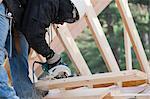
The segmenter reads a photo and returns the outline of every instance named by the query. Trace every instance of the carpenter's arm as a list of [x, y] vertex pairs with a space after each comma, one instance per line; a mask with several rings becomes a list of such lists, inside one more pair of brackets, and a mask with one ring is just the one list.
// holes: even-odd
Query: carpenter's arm
[[39, 22], [32, 20], [30, 20], [28, 26], [26, 26], [26, 33], [24, 33], [29, 44], [35, 51], [45, 57], [47, 57], [49, 55], [53, 55], [54, 53], [50, 48], [47, 43], [45, 39], [45, 34], [46, 32], [45, 27], [47, 27], [43, 24]]
[[4, 0], [0, 0], [0, 4], [2, 1]]
[[[38, 2], [30, 2], [33, 1], [37, 1], [35, 0], [29, 0], [28, 6], [27, 6], [22, 25], [22, 32], [24, 33], [29, 44], [35, 51], [45, 57], [49, 57], [47, 56], [52, 55], [53, 57], [54, 52], [50, 48], [47, 43], [45, 39], [45, 35], [46, 31], [45, 28], [48, 27], [51, 22], [51, 17], [54, 13], [52, 11], [51, 7], [49, 8], [48, 4], [44, 4], [47, 3], [49, 3], [44, 1], [44, 3], [40, 4], [40, 7], [37, 7], [36, 3]], [[50, 15], [48, 14], [51, 13]]]

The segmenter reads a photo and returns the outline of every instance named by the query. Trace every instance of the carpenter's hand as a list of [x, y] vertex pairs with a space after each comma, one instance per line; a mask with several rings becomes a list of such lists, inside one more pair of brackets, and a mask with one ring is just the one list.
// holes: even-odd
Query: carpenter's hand
[[0, 0], [0, 2], [1, 4], [3, 0]]
[[55, 53], [53, 57], [51, 58], [47, 58], [47, 62], [50, 66], [54, 67], [52, 66], [56, 66], [60, 64], [61, 62], [61, 56]]

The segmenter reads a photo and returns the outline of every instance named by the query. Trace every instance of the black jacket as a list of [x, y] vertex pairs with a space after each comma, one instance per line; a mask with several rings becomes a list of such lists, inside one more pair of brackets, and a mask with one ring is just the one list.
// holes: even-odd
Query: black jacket
[[44, 29], [47, 28], [50, 24], [51, 23], [56, 23], [62, 21], [66, 19], [70, 19], [73, 17], [72, 13], [73, 7], [71, 4], [70, 0], [65, 0], [65, 3], [64, 0], [5, 0], [7, 3], [7, 5], [10, 5], [10, 9], [12, 10], [14, 16], [15, 24], [15, 28], [20, 31], [23, 32], [29, 44], [34, 50], [40, 54], [45, 57], [50, 56], [48, 55], [53, 54], [55, 53], [51, 50], [46, 42], [45, 37], [46, 30]]
[[54, 17], [59, 7], [59, 0], [3, 0], [4, 4], [9, 8], [9, 11], [11, 11], [13, 15], [14, 23], [14, 28], [17, 30], [22, 32], [25, 36], [30, 46], [31, 47], [37, 52], [43, 56], [45, 57], [49, 55], [50, 54], [54, 54], [54, 53], [49, 47], [47, 43], [46, 44], [45, 35], [46, 31], [45, 28], [48, 27], [51, 22], [51, 21]]
[[29, 2], [28, 2], [24, 16], [22, 27], [22, 30], [25, 35], [30, 46], [37, 52], [43, 56], [46, 57], [51, 54], [53, 57], [54, 52], [50, 49], [45, 39], [46, 28], [49, 26], [52, 21], [53, 20], [54, 20], [57, 15], [58, 10], [59, 6], [59, 0], [29, 0]]

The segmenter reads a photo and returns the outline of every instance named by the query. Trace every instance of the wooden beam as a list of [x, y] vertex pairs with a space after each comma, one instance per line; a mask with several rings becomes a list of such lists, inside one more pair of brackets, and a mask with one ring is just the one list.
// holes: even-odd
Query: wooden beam
[[103, 99], [98, 96], [90, 96], [88, 97], [75, 97], [63, 98], [64, 97], [60, 98], [43, 98], [46, 99]]
[[[150, 94], [146, 93], [148, 94], [144, 94], [143, 92], [146, 88], [147, 89], [148, 84], [144, 84], [139, 86], [134, 87], [130, 87], [120, 88], [116, 88], [115, 90], [119, 90], [120, 92], [121, 93], [116, 93], [115, 95], [115, 93], [111, 93], [112, 98], [115, 99], [128, 99], [132, 98], [141, 99], [149, 99], [150, 98]], [[112, 92], [113, 92], [113, 90], [111, 91]]]
[[36, 83], [36, 87], [43, 90], [46, 90], [58, 88], [62, 88], [75, 87], [89, 85], [105, 84], [110, 83], [123, 82], [130, 81], [141, 80], [145, 80], [147, 78], [146, 74], [140, 71], [136, 70], [131, 70], [133, 71], [122, 71], [114, 73], [115, 72], [109, 73], [97, 74], [89, 76], [74, 77], [70, 78], [63, 79], [53, 80], [38, 81], [38, 83]]
[[[148, 84], [144, 84], [139, 86], [133, 87], [126, 87], [122, 88], [118, 87], [117, 89], [117, 87], [113, 89], [112, 88], [111, 95], [112, 96], [114, 96], [113, 99], [127, 99], [127, 98], [122, 96], [122, 94], [130, 94], [134, 95], [132, 94], [136, 95], [140, 94], [142, 92], [146, 89], [147, 85]], [[119, 96], [120, 96], [120, 97], [119, 98]]]
[[131, 42], [133, 46], [133, 48], [136, 54], [138, 60], [140, 64], [142, 69], [147, 73], [149, 81], [150, 79], [150, 66], [148, 62], [148, 60], [145, 53], [142, 43], [139, 36], [138, 32], [134, 23], [134, 21], [130, 10], [128, 4], [127, 0], [116, 0], [116, 3], [120, 12], [124, 24], [128, 34], [130, 38]]
[[150, 85], [148, 85], [146, 89], [145, 87], [145, 90], [141, 93], [150, 94]]
[[86, 19], [89, 26], [92, 32], [97, 45], [101, 53], [104, 60], [109, 71], [117, 72], [120, 71], [119, 67], [112, 51], [106, 37], [98, 18], [97, 17], [97, 16], [91, 3], [90, 0], [85, 0], [86, 10], [86, 14], [87, 18]]
[[131, 46], [132, 46], [131, 43], [129, 36], [126, 30], [126, 28], [124, 28], [124, 38], [125, 52], [126, 66], [126, 70], [132, 70], [133, 69], [132, 64], [132, 59]]
[[34, 58], [32, 56], [34, 51], [32, 48], [31, 49], [30, 47], [30, 52], [28, 56], [29, 61], [30, 60]]
[[123, 87], [118, 89], [122, 92], [120, 93], [132, 93], [136, 94], [141, 93], [146, 89], [148, 85], [147, 84], [143, 84], [138, 86], [132, 87]]
[[[96, 14], [100, 14], [113, 0], [96, 0], [96, 3], [94, 4], [92, 3], [93, 6], [95, 10]], [[94, 0], [90, 0], [92, 1]]]
[[75, 64], [77, 72], [81, 74], [82, 75], [91, 75], [91, 71], [89, 70], [88, 66], [85, 61], [83, 57], [80, 52], [80, 51], [75, 42], [74, 39], [73, 39], [71, 34], [69, 30], [66, 25], [64, 25], [60, 26], [58, 27], [60, 28], [54, 27], [56, 31], [57, 35], [61, 41], [65, 49], [68, 54], [68, 55], [74, 64]]
[[82, 88], [71, 90], [51, 90], [49, 91], [49, 95], [44, 98], [47, 99], [80, 99], [80, 98], [82, 99], [86, 99], [90, 97], [92, 99], [103, 99], [103, 97], [104, 97], [109, 94], [110, 94], [111, 89], [116, 86], [110, 86], [112, 87], [100, 88]]
[[121, 99], [119, 98], [128, 99], [150, 99], [150, 94], [132, 94], [128, 93], [130, 94], [119, 94], [112, 97], [114, 98], [116, 98]]
[[[30, 68], [29, 66], [30, 76], [31, 80], [33, 76], [32, 75], [32, 68], [34, 61], [44, 62], [42, 63], [46, 62], [46, 59], [40, 55], [39, 54], [38, 55], [36, 51], [35, 53], [35, 51], [31, 49], [31, 51], [29, 55], [30, 56], [29, 59], [29, 64]], [[42, 66], [41, 68], [40, 64], [35, 64], [34, 71], [35, 69], [35, 74], [37, 78], [43, 73]]]

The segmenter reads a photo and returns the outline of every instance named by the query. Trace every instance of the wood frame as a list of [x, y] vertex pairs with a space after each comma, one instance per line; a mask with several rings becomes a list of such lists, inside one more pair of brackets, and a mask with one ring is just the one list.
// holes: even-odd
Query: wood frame
[[101, 99], [105, 97], [106, 95], [110, 94], [112, 88], [116, 86], [109, 86], [111, 87], [103, 88], [80, 88], [67, 91], [64, 90], [64, 91], [57, 90], [55, 93], [54, 90], [49, 91], [52, 93], [50, 94], [49, 95], [44, 98], [46, 99], [52, 99], [50, 98], [55, 99], [78, 99], [76, 98], [82, 99], [86, 98], [87, 99], [87, 98], [94, 99]]
[[98, 45], [98, 47], [101, 53], [104, 60], [109, 71], [116, 72], [120, 71], [119, 67], [117, 63], [113, 53], [107, 40], [102, 28], [102, 26], [101, 26], [96, 14], [92, 5], [90, 1], [91, 0], [85, 0], [86, 8], [87, 12], [86, 10], [86, 20], [92, 32], [97, 45]]
[[[80, 77], [76, 77], [70, 78], [51, 81], [47, 80], [43, 81], [38, 81], [35, 86], [43, 90], [46, 90], [58, 88], [59, 91], [61, 91], [61, 95], [59, 92], [58, 94], [45, 97], [47, 99], [83, 99], [126, 99], [136, 97], [136, 99], [150, 99], [150, 86], [147, 84], [142, 85], [134, 87], [125, 88], [123, 87], [113, 86], [102, 88], [82, 88], [71, 90], [64, 90], [64, 88], [71, 88], [84, 86], [88, 86], [100, 84], [113, 83], [130, 81], [139, 80], [148, 80], [149, 82], [147, 83], [150, 83], [150, 65], [147, 58], [139, 36], [138, 32], [134, 23], [133, 18], [128, 5], [128, 0], [115, 0], [123, 20], [124, 28], [125, 49], [126, 51], [126, 67], [127, 71], [120, 71], [119, 67], [114, 56], [107, 40], [100, 24], [96, 15], [103, 11], [105, 7], [107, 7], [112, 0], [92, 0], [92, 4], [90, 0], [84, 0], [87, 2], [85, 2], [87, 9], [86, 13], [84, 18], [77, 23], [76, 23], [72, 25], [68, 25], [60, 26], [57, 30], [55, 27], [55, 29], [57, 36], [54, 37], [55, 42], [52, 42], [53, 49], [57, 48], [60, 43], [61, 42], [68, 54], [71, 59], [75, 65], [77, 70], [81, 75]], [[113, 72], [92, 75], [87, 65], [80, 52], [73, 39], [76, 38], [83, 29], [83, 28], [87, 26], [89, 26], [89, 27], [92, 32], [93, 36], [100, 51], [101, 52], [108, 69]], [[138, 60], [140, 64], [142, 69], [144, 72], [137, 70], [132, 70], [132, 63], [131, 48], [132, 44]], [[42, 61], [45, 61], [45, 59], [39, 55], [35, 56], [37, 57], [32, 57], [33, 49], [30, 54], [28, 59], [32, 59], [37, 58]], [[7, 58], [5, 64], [4, 62], [5, 67], [8, 71], [9, 74], [10, 73], [8, 67], [8, 60]], [[37, 74], [38, 76], [41, 72], [40, 68], [35, 69], [38, 70]], [[61, 52], [63, 49], [59, 49], [56, 51]], [[55, 41], [59, 39], [60, 41], [56, 42]], [[58, 47], [62, 48], [62, 46]], [[104, 44], [105, 46], [102, 45]], [[56, 45], [58, 46], [53, 46]], [[11, 78], [10, 74], [9, 75]]]
[[124, 41], [125, 45], [124, 43], [125, 47], [125, 51], [126, 65], [126, 70], [132, 70], [133, 69], [132, 64], [132, 60], [131, 47], [132, 47], [130, 39], [125, 27], [124, 28]]
[[138, 60], [141, 66], [142, 70], [143, 70], [147, 73], [149, 82], [150, 82], [150, 66], [148, 62], [148, 60], [145, 53], [143, 46], [141, 41], [137, 30], [135, 24], [130, 10], [128, 4], [128, 0], [116, 0], [116, 4], [117, 4], [119, 10], [122, 17], [123, 22], [125, 26], [127, 32], [130, 38], [131, 42], [133, 46], [133, 48], [136, 54]]
[[144, 90], [148, 89], [147, 88], [147, 87], [150, 88], [150, 86], [148, 87], [148, 85], [146, 84], [141, 85], [136, 87], [131, 87], [121, 88], [116, 86], [112, 86], [103, 88], [91, 88], [83, 87], [75, 89], [69, 90], [60, 90], [56, 89], [54, 90], [50, 90], [50, 94], [43, 99], [78, 99], [76, 98], [83, 99], [88, 99], [86, 98], [95, 99], [127, 99], [131, 98], [142, 99], [149, 99], [150, 97], [150, 89], [148, 90], [149, 92], [144, 93]]
[[[107, 87], [103, 89], [98, 88], [98, 92], [101, 92], [96, 96], [92, 96], [91, 92], [90, 91], [97, 92], [95, 88], [89, 89], [78, 89], [65, 91], [61, 90], [67, 88], [72, 88], [86, 86], [96, 85], [98, 84], [117, 83], [117, 85], [120, 85], [120, 82], [132, 81], [137, 80], [150, 80], [150, 69], [147, 58], [138, 33], [133, 20], [128, 4], [128, 0], [115, 0], [123, 20], [124, 28], [124, 35], [126, 55], [126, 71], [120, 71], [120, 70], [113, 53], [106, 38], [100, 23], [97, 17], [97, 14], [101, 12], [112, 0], [102, 0], [98, 1], [105, 4], [101, 4], [96, 0], [92, 0], [92, 4], [90, 0], [85, 0], [85, 2], [87, 10], [85, 14], [85, 17], [77, 23], [73, 25], [69, 25], [59, 26], [59, 29], [54, 26], [57, 36], [53, 38], [55, 39], [53, 40], [61, 40], [58, 42], [52, 42], [52, 45], [54, 49], [58, 46], [60, 42], [61, 42], [65, 50], [67, 51], [68, 55], [76, 66], [77, 72], [81, 74], [81, 76], [77, 77], [62, 79], [52, 81], [48, 80], [38, 81], [35, 86], [43, 90], [56, 89], [60, 89], [58, 90], [63, 91], [61, 95], [59, 94], [52, 96], [48, 95], [46, 99], [77, 99], [75, 98], [82, 99], [116, 99], [126, 99], [129, 97], [138, 97], [138, 99], [143, 99], [150, 98], [147, 94], [148, 92], [148, 95], [150, 91], [150, 87], [146, 88], [144, 87], [148, 84], [142, 86], [138, 86], [132, 89], [130, 88], [126, 89], [126, 91], [130, 91], [134, 93], [128, 93], [122, 92], [122, 88], [115, 87], [119, 89], [112, 89], [106, 92], [107, 88]], [[91, 75], [91, 73], [87, 65], [80, 52], [73, 39], [77, 37], [78, 33], [82, 31], [84, 27], [88, 26], [92, 32], [93, 36], [105, 62], [107, 67], [111, 72], [107, 73]], [[143, 72], [138, 70], [132, 70], [132, 62], [131, 47], [133, 46], [135, 52], [138, 60], [143, 70]], [[84, 92], [88, 92], [89, 91], [89, 96], [86, 94]], [[83, 96], [78, 93], [82, 93], [83, 91]], [[71, 93], [71, 95], [67, 96], [68, 93]], [[59, 52], [63, 51], [59, 49], [58, 52]], [[79, 23], [83, 25], [80, 27]], [[58, 47], [62, 48], [62, 45]], [[97, 13], [95, 11], [94, 8], [96, 9]], [[92, 5], [98, 5], [96, 6], [92, 7], [94, 6]], [[99, 8], [100, 5], [103, 6]], [[142, 92], [142, 94], [138, 93]], [[53, 45], [58, 45], [56, 46]], [[112, 97], [110, 98], [107, 97]]]
[[55, 81], [47, 80], [43, 80], [39, 81], [36, 83], [36, 87], [43, 90], [55, 89], [60, 88], [68, 88], [84, 86], [89, 85], [104, 84], [111, 83], [115, 83], [119, 81], [123, 82], [128, 81], [142, 80], [146, 80], [147, 78], [146, 74], [140, 71], [136, 70], [131, 70], [133, 71], [121, 71], [116, 73], [114, 72], [109, 73], [97, 74], [89, 76], [72, 77], [70, 78], [54, 80]]

